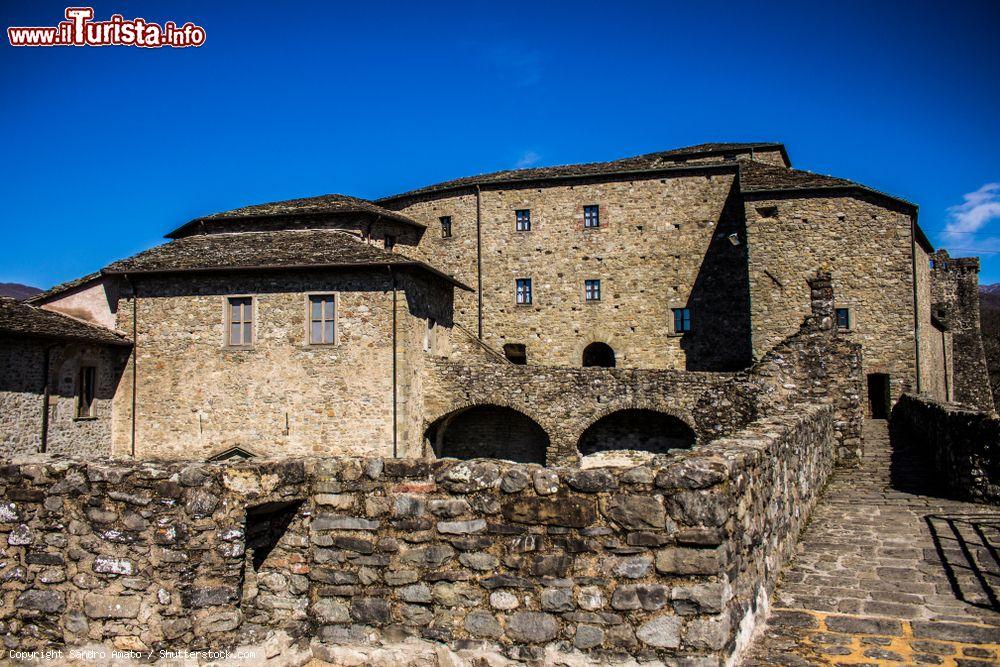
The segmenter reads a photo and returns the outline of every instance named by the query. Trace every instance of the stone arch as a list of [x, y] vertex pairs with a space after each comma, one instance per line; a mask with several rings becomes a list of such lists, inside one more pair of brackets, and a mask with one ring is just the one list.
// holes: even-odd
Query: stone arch
[[601, 342], [611, 347], [615, 352], [617, 367], [625, 366], [630, 354], [628, 337], [619, 336], [618, 332], [598, 326], [588, 328], [581, 329], [579, 336], [573, 348], [573, 359], [578, 363], [582, 358], [584, 350], [594, 342]]
[[625, 449], [644, 451], [658, 454], [665, 453], [672, 449], [689, 449], [697, 443], [697, 433], [691, 425], [693, 420], [683, 412], [667, 407], [644, 404], [611, 407], [593, 418], [583, 430], [577, 441], [577, 451], [583, 456], [602, 451]]
[[595, 367], [612, 368], [616, 366], [616, 354], [614, 349], [605, 342], [596, 341], [587, 345], [582, 352], [581, 359], [583, 367]]
[[493, 458], [526, 463], [545, 463], [550, 444], [549, 435], [538, 421], [521, 409], [496, 401], [470, 403], [453, 410], [431, 422], [425, 430], [425, 439], [437, 457], [448, 457], [464, 459], [481, 458]]

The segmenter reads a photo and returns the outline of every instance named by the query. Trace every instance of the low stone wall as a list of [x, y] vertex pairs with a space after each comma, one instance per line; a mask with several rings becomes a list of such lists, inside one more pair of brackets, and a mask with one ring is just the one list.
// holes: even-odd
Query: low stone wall
[[892, 412], [892, 425], [894, 437], [902, 437], [919, 444], [927, 453], [940, 473], [939, 478], [948, 492], [956, 497], [973, 501], [1000, 504], [1000, 419], [993, 413], [971, 409], [960, 405], [941, 402], [926, 397], [904, 394]]
[[0, 631], [10, 649], [101, 642], [122, 649], [217, 648], [257, 642], [277, 630], [322, 644], [371, 645], [415, 636], [463, 649], [480, 645], [515, 659], [542, 659], [546, 651], [578, 652], [594, 660], [683, 658], [686, 665], [719, 665], [744, 647], [834, 461], [836, 447], [832, 406], [804, 406], [697, 449], [654, 458], [648, 465], [623, 469], [574, 469], [485, 461], [341, 458], [206, 464], [45, 461], [8, 464], [0, 476], [0, 532], [4, 545], [0, 579]]

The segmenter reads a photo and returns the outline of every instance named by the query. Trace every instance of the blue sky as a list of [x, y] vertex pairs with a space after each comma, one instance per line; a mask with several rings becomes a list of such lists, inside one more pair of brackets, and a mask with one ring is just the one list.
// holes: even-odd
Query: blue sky
[[[206, 28], [207, 42], [198, 49], [76, 48], [0, 48], [0, 115], [5, 157], [0, 164], [0, 279], [48, 287], [160, 242], [161, 235], [191, 218], [244, 204], [334, 192], [374, 198], [453, 177], [505, 168], [603, 160], [708, 141], [784, 141], [796, 167], [850, 178], [920, 204], [920, 223], [935, 244], [983, 258], [982, 282], [1000, 282], [1000, 50], [994, 37], [1000, 18], [999, 2], [664, 3], [596, 2], [406, 3], [150, 2], [95, 2], [98, 20], [116, 13], [162, 23], [191, 21]], [[4, 25], [56, 25], [66, 5], [42, 0], [2, 0], [0, 14]]]

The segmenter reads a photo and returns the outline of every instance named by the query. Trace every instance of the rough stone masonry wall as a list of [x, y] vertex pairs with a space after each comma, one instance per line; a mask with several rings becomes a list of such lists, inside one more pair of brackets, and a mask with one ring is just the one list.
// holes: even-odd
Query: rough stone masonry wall
[[902, 397], [892, 413], [893, 434], [920, 444], [933, 461], [943, 485], [953, 496], [978, 502], [1000, 504], [1000, 419], [996, 415], [955, 404], [937, 401], [927, 397], [907, 394]]
[[981, 335], [978, 284], [979, 258], [951, 258], [946, 251], [939, 251], [932, 256], [934, 263], [931, 272], [932, 297], [933, 307], [942, 312], [953, 335], [953, 350], [954, 386], [952, 391], [955, 401], [987, 411], [995, 409]]
[[749, 266], [754, 355], [760, 357], [797, 329], [803, 317], [809, 313], [809, 290], [806, 279], [818, 270], [831, 271], [836, 291], [836, 306], [851, 308], [854, 325], [843, 336], [861, 345], [864, 353], [864, 373], [889, 373], [892, 400], [916, 387], [916, 360], [914, 344], [914, 294], [913, 255], [911, 251], [911, 217], [906, 211], [889, 209], [875, 197], [849, 196], [780, 197], [762, 195], [745, 203], [750, 262]]
[[[42, 424], [45, 358], [49, 357], [49, 383], [50, 389], [46, 446], [47, 452], [75, 456], [107, 456], [111, 450], [112, 399], [128, 354], [127, 348], [41, 339], [0, 337], [0, 456], [7, 457], [29, 455], [40, 451], [42, 440]], [[92, 415], [82, 419], [77, 416], [80, 370], [84, 365], [96, 368], [96, 390]]]
[[[268, 272], [193, 276], [133, 278], [138, 304], [136, 345], [137, 373], [136, 456], [142, 458], [205, 459], [237, 446], [266, 457], [278, 451], [291, 455], [343, 454], [392, 456], [393, 435], [393, 281], [387, 271]], [[451, 298], [409, 275], [398, 277], [396, 289], [398, 438], [413, 438], [419, 450], [420, 428], [408, 428], [412, 415], [401, 399], [411, 398], [410, 405], [421, 405], [419, 384], [412, 370], [424, 348], [428, 317], [433, 317], [443, 330], [450, 326]], [[254, 296], [254, 345], [248, 348], [227, 347], [225, 335], [226, 300], [228, 295]], [[308, 294], [334, 294], [336, 298], [336, 345], [310, 345], [307, 337]], [[129, 364], [115, 398], [114, 453], [126, 456], [130, 450], [132, 415], [132, 368]], [[119, 329], [131, 335], [133, 300], [126, 297], [118, 307]]]
[[[804, 406], [781, 416], [756, 423], [739, 435], [629, 469], [572, 469], [486, 462], [350, 459], [255, 460], [232, 465], [61, 461], [9, 464], [0, 476], [0, 534], [4, 543], [0, 585], [0, 630], [8, 647], [25, 649], [62, 643], [103, 642], [119, 648], [218, 648], [259, 640], [267, 630], [278, 629], [329, 643], [366, 644], [414, 635], [460, 647], [481, 641], [515, 658], [538, 658], [547, 645], [603, 658], [628, 654], [641, 658], [687, 656], [689, 665], [717, 665], [744, 645], [836, 455], [831, 407]], [[265, 558], [263, 545], [270, 533], [279, 538]]]
[[734, 432], [761, 416], [782, 413], [802, 403], [834, 405], [838, 457], [844, 465], [853, 465], [860, 461], [863, 387], [861, 346], [837, 330], [834, 324], [834, 287], [830, 273], [819, 273], [806, 280], [809, 312], [797, 332], [779, 343], [747, 371], [737, 374], [701, 373], [661, 370], [585, 368], [550, 368], [491, 363], [458, 363], [441, 359], [428, 363], [425, 427], [454, 412], [475, 405], [496, 405], [511, 408], [533, 419], [546, 433], [551, 441], [546, 460], [550, 464], [575, 464], [579, 459], [578, 443], [585, 430], [600, 418], [624, 409], [648, 409], [678, 417], [695, 431], [700, 444]]
[[[626, 368], [733, 371], [750, 364], [748, 302], [745, 244], [732, 245], [728, 235], [743, 236], [742, 211], [733, 192], [734, 174], [730, 173], [684, 172], [655, 177], [611, 176], [581, 180], [483, 188], [479, 196], [484, 342], [499, 350], [507, 343], [526, 345], [528, 364], [550, 366], [581, 366], [584, 347], [596, 341], [607, 343], [615, 350], [617, 366]], [[400, 211], [429, 226], [415, 251], [433, 265], [478, 289], [476, 193], [452, 191], [400, 203]], [[456, 320], [474, 332], [478, 327], [475, 295], [464, 294], [458, 298]], [[686, 335], [674, 335], [672, 308], [691, 307], [694, 332]], [[515, 304], [515, 279], [532, 279], [533, 301], [530, 305]], [[600, 227], [584, 228], [583, 206], [599, 205]], [[601, 301], [585, 301], [584, 280], [601, 280]], [[515, 212], [524, 208], [531, 211], [531, 231], [517, 231]], [[452, 237], [441, 238], [439, 217], [452, 217]]]

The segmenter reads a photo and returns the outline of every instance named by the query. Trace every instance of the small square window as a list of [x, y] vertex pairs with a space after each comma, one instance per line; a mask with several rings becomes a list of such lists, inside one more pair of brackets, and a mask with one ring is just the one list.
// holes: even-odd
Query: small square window
[[442, 238], [452, 238], [452, 220], [451, 216], [442, 216], [440, 218]]
[[846, 308], [836, 308], [835, 310], [837, 329], [846, 330], [851, 328], [851, 324], [850, 309]]
[[531, 213], [529, 209], [524, 209], [515, 211], [516, 231], [523, 232], [531, 231]]
[[310, 320], [309, 325], [309, 343], [315, 345], [333, 344], [335, 340], [335, 295], [315, 295], [309, 297]]
[[91, 366], [85, 366], [80, 368], [76, 417], [83, 419], [93, 417], [95, 412], [93, 412], [96, 387], [96, 368]]
[[396, 236], [386, 234], [384, 238], [384, 248], [387, 250], [392, 250], [396, 243]]
[[523, 344], [508, 343], [503, 345], [503, 352], [508, 361], [516, 365], [527, 365], [526, 350], [526, 346]]
[[599, 205], [588, 205], [584, 207], [584, 228], [596, 228], [600, 226]]
[[527, 305], [532, 303], [532, 283], [530, 278], [521, 278], [516, 280], [516, 303], [519, 305]]
[[601, 301], [601, 282], [597, 279], [585, 280], [585, 297], [586, 301]]
[[676, 308], [672, 309], [674, 317], [674, 333], [687, 333], [691, 331], [691, 313], [689, 308]]
[[252, 345], [253, 339], [253, 297], [230, 297], [227, 303], [227, 320], [228, 326], [227, 341], [230, 346], [239, 347], [247, 347]]

